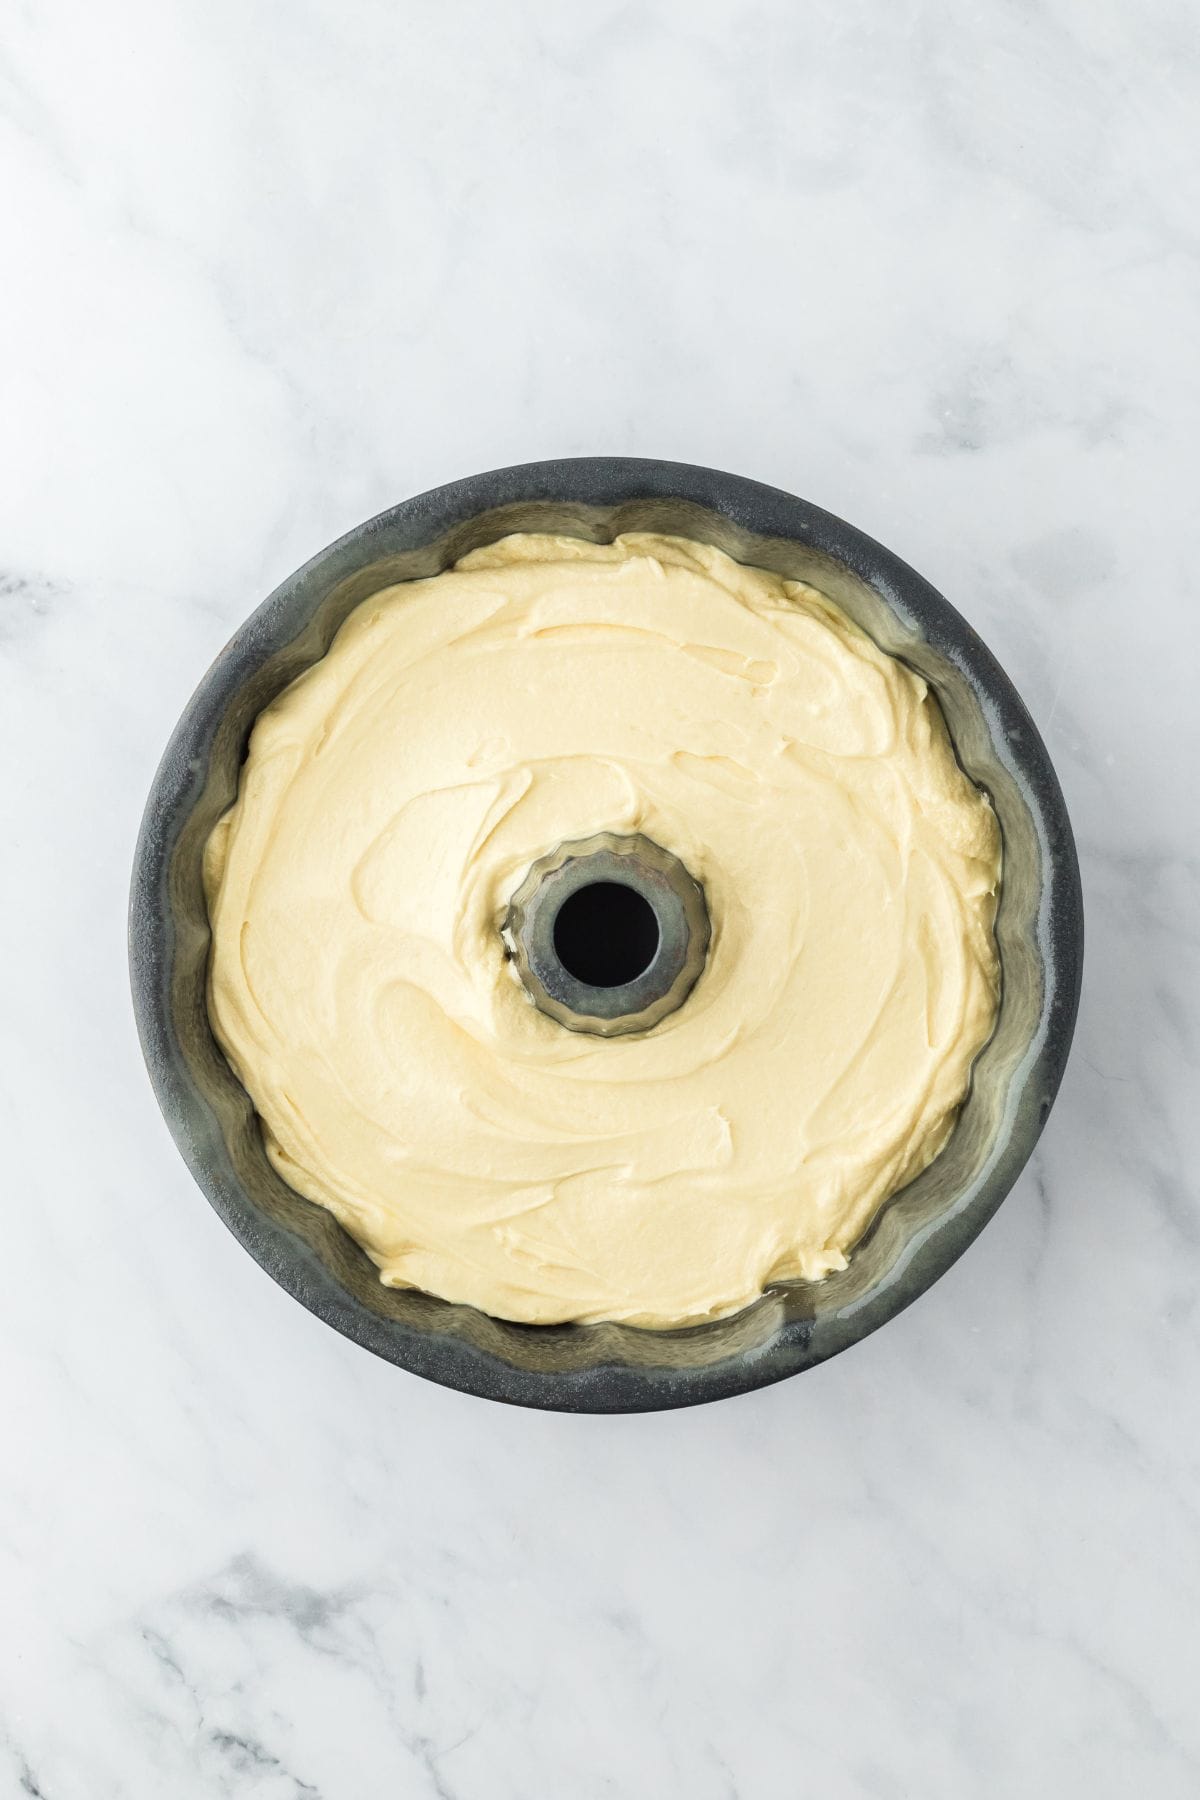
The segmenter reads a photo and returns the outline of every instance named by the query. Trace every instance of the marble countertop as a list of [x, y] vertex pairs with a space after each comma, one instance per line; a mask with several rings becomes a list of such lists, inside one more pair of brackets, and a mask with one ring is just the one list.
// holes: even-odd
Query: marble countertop
[[[7, 1144], [1, 1296], [0, 1796], [246, 1800], [795, 1799], [1027, 1800], [1200, 1794], [1200, 1204], [1197, 750], [1200, 373], [1200, 24], [1190, 0], [844, 0], [557, 5], [309, 0], [304, 6], [49, 0], [7, 10], [0, 53], [0, 180], [8, 252], [0, 285], [0, 750], [4, 779], [0, 1090]], [[1035, 1162], [974, 1249], [913, 1309], [840, 1360], [767, 1392], [686, 1414], [612, 1419], [527, 1415], [438, 1390], [376, 1361], [300, 1310], [236, 1246], [193, 1186], [156, 1111], [133, 1032], [123, 947], [132, 840], [157, 755], [198, 676], [246, 612], [301, 559], [401, 495], [504, 462], [603, 450], [711, 463], [797, 491], [877, 535], [927, 574], [977, 625], [1021, 689], [1056, 759], [1080, 840], [1090, 941], [1076, 1051]]]

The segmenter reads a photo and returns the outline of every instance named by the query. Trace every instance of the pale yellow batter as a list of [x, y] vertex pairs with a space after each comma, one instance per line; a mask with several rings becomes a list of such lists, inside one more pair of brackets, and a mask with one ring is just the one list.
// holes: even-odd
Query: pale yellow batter
[[[619, 1319], [662, 1326], [733, 1311], [777, 1279], [838, 1270], [883, 1201], [927, 1164], [944, 1142], [995, 1014], [999, 973], [992, 929], [1001, 853], [992, 807], [960, 770], [924, 680], [883, 653], [824, 596], [683, 540], [634, 533], [604, 547], [565, 537], [514, 536], [465, 558], [452, 572], [383, 592], [353, 612], [328, 653], [260, 716], [235, 803], [209, 839], [205, 873], [213, 931], [210, 1006], [218, 1038], [260, 1113], [270, 1159], [293, 1188], [331, 1209], [395, 1285], [411, 1285], [524, 1322]], [[499, 927], [528, 866], [558, 844], [601, 832], [642, 833], [677, 855], [704, 887], [714, 929], [707, 967], [682, 1007], [645, 1036], [602, 1038], [571, 1032], [539, 1012], [511, 973]]]

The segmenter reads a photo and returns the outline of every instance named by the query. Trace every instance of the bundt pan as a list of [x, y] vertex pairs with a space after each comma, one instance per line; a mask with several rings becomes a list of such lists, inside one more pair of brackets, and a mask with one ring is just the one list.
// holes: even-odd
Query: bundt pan
[[[1029, 1157], [1054, 1099], [1068, 1054], [1081, 980], [1082, 910], [1077, 859], [1062, 794], [1044, 745], [1009, 680], [974, 631], [924, 579], [868, 536], [804, 501], [743, 478], [699, 467], [627, 458], [584, 458], [525, 465], [471, 477], [405, 501], [347, 534], [283, 583], [239, 629], [201, 682], [175, 730], [153, 784], [137, 846], [130, 909], [130, 957], [136, 1018], [150, 1076], [169, 1127], [199, 1186], [242, 1246], [291, 1295], [347, 1337], [400, 1367], [452, 1388], [511, 1403], [579, 1412], [639, 1411], [695, 1404], [767, 1385], [819, 1363], [879, 1328], [924, 1291], [952, 1264], [995, 1212]], [[879, 644], [921, 672], [938, 695], [962, 766], [991, 795], [1003, 834], [1003, 878], [997, 925], [1003, 989], [996, 1031], [975, 1065], [971, 1092], [945, 1150], [883, 1209], [844, 1270], [818, 1283], [785, 1283], [730, 1318], [667, 1332], [610, 1324], [541, 1327], [512, 1324], [423, 1293], [384, 1288], [368, 1258], [329, 1213], [292, 1192], [269, 1165], [252, 1105], [216, 1046], [205, 1005], [209, 933], [201, 883], [201, 851], [212, 825], [233, 799], [253, 719], [291, 680], [323, 654], [350, 609], [389, 584], [436, 574], [469, 550], [512, 532], [555, 532], [603, 542], [637, 529], [677, 534], [714, 544], [738, 560], [812, 583], [837, 601]]]

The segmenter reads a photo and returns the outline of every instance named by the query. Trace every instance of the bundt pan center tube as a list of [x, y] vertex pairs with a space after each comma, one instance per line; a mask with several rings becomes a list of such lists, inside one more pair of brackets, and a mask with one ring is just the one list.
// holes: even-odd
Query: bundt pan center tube
[[[528, 465], [467, 479], [403, 503], [340, 539], [281, 586], [240, 629], [192, 696], [155, 777], [137, 848], [130, 911], [131, 972], [139, 1033], [163, 1113], [198, 1183], [237, 1238], [282, 1286], [337, 1329], [395, 1364], [457, 1389], [518, 1404], [578, 1411], [632, 1411], [691, 1404], [759, 1387], [820, 1362], [883, 1324], [948, 1268], [1000, 1205], [1032, 1149], [1054, 1098], [1070, 1045], [1082, 965], [1082, 915], [1077, 862], [1061, 792], [1043, 745], [1010, 683], [971, 628], [923, 579], [871, 539], [807, 503], [733, 475], [657, 461], [590, 459]], [[373, 1263], [330, 1214], [290, 1189], [269, 1161], [254, 1108], [214, 1039], [207, 1003], [210, 932], [201, 868], [205, 842], [233, 802], [250, 732], [257, 715], [324, 654], [353, 609], [389, 586], [434, 575], [510, 533], [546, 533], [602, 544], [638, 531], [709, 543], [737, 561], [820, 589], [881, 647], [920, 674], [936, 695], [962, 769], [990, 797], [1003, 840], [1003, 874], [995, 931], [1001, 974], [1000, 1011], [947, 1146], [884, 1207], [843, 1268], [818, 1281], [783, 1282], [734, 1315], [667, 1331], [626, 1324], [521, 1325], [411, 1289], [382, 1286]], [[512, 978], [525, 986], [527, 1001], [566, 1030], [601, 1038], [670, 1030], [704, 975], [711, 922], [704, 888], [666, 842], [634, 830], [563, 841], [515, 880], [499, 927]]]
[[503, 933], [521, 979], [537, 1008], [569, 1029], [612, 1037], [651, 1029], [683, 1003], [704, 967], [710, 936], [709, 920], [702, 890], [678, 858], [643, 836], [605, 833], [561, 846], [534, 865], [512, 900]]

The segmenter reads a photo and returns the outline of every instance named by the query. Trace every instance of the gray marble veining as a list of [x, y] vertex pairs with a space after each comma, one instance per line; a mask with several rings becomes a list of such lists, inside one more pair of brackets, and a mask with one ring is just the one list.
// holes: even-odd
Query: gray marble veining
[[[1200, 1483], [1194, 1399], [1200, 1385], [1200, 861], [1196, 833], [1200, 370], [1200, 24], [1189, 0], [1055, 0], [964, 9], [945, 0], [474, 6], [346, 4], [264, 9], [126, 0], [116, 8], [13, 7], [0, 30], [0, 175], [9, 249], [0, 286], [0, 754], [4, 771], [0, 1079], [6, 1145], [0, 1553], [0, 1793], [66, 1800], [403, 1796], [526, 1800], [530, 1793], [859, 1800], [1195, 1795], [1200, 1789]], [[518, 1414], [428, 1387], [366, 1357], [295, 1307], [229, 1240], [177, 1160], [140, 1067], [122, 953], [129, 854], [154, 762], [198, 674], [253, 604], [312, 550], [401, 495], [492, 464], [599, 451], [674, 457], [742, 471], [829, 506], [909, 557], [973, 620], [1023, 692], [1057, 762], [1081, 845], [1090, 948], [1075, 1054], [1037, 1158], [980, 1242], [913, 1311], [805, 1380], [692, 1414], [604, 1420]]]

